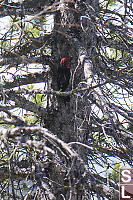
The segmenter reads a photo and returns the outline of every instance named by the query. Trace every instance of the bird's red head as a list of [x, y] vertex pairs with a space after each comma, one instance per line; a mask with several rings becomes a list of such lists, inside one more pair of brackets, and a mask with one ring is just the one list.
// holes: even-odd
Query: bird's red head
[[65, 66], [66, 68], [70, 69], [71, 67], [70, 63], [70, 59], [67, 57], [63, 57], [60, 62], [60, 64]]

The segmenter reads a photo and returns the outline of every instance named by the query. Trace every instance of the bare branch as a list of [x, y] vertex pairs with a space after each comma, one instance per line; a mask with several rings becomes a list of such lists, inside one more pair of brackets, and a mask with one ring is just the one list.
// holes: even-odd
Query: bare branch
[[22, 108], [28, 111], [29, 111], [36, 113], [38, 116], [43, 117], [41, 116], [46, 117], [47, 115], [47, 110], [44, 108], [39, 106], [35, 103], [32, 102], [28, 100], [23, 96], [15, 94], [15, 92], [9, 90], [9, 92], [7, 94], [9, 99], [10, 99], [15, 102], [15, 106]]
[[47, 75], [49, 70], [47, 69], [42, 72], [38, 72], [33, 74], [32, 73], [24, 75], [18, 76], [20, 75], [14, 76], [12, 77], [14, 78], [7, 80], [5, 80], [3, 86], [4, 88], [9, 89], [16, 87], [18, 87], [24, 85], [36, 83], [45, 82], [47, 81]]

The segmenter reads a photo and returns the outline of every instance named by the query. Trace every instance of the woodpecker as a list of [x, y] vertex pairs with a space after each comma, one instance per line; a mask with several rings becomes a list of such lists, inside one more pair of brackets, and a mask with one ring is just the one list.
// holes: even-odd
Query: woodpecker
[[71, 66], [70, 62], [70, 58], [66, 57], [63, 57], [60, 62], [60, 66], [58, 67], [57, 76], [57, 83], [59, 90], [63, 92], [64, 90], [65, 92], [68, 87], [71, 73], [70, 72]]

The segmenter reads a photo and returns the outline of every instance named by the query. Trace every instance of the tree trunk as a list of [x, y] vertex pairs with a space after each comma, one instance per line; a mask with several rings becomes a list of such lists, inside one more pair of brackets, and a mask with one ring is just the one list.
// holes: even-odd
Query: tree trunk
[[[85, 41], [82, 41], [83, 35], [83, 33], [85, 37], [85, 34], [82, 30], [80, 24], [80, 15], [76, 7], [78, 7], [78, 4], [72, 3], [64, 3], [64, 1], [60, 1], [60, 8], [56, 15], [54, 19], [55, 23], [54, 30], [52, 50], [52, 55], [55, 60], [56, 65], [56, 69], [57, 68], [62, 57], [68, 57], [72, 56], [72, 60], [71, 79], [69, 89], [79, 88], [84, 85], [86, 86], [86, 84], [91, 85], [92, 81], [93, 69], [92, 64], [90, 65], [91, 61], [88, 61], [88, 58], [93, 50], [93, 48], [95, 41], [95, 36], [92, 32], [92, 28], [91, 28], [89, 37], [88, 35], [90, 45], [88, 49], [86, 49], [87, 45]], [[74, 95], [70, 96], [70, 102], [64, 102], [61, 97], [57, 97], [55, 105], [56, 110], [52, 119], [52, 123], [49, 124], [49, 129], [57, 135], [61, 139], [67, 143], [75, 142], [79, 142], [84, 144], [88, 144], [88, 137], [89, 133], [88, 126], [88, 118], [90, 111], [88, 104], [87, 95], [86, 97], [83, 92], [83, 96]], [[85, 190], [83, 182], [85, 181], [85, 176], [83, 179], [83, 175], [85, 172], [85, 168], [80, 165], [78, 160], [75, 160], [72, 167], [72, 171], [73, 173], [71, 181], [72, 188], [64, 191], [63, 194], [66, 194], [64, 199], [79, 200], [84, 198], [85, 194]], [[88, 160], [88, 151], [83, 147], [78, 145], [74, 145], [74, 149], [78, 152], [79, 156], [83, 159], [84, 164], [87, 164]], [[53, 68], [52, 75], [52, 79], [53, 81], [52, 88], [57, 91], [56, 77], [57, 77], [56, 70]], [[84, 79], [84, 83], [80, 82]], [[86, 73], [89, 77], [86, 78]], [[61, 178], [63, 182], [63, 177], [61, 177]], [[64, 185], [66, 184], [64, 181]]]

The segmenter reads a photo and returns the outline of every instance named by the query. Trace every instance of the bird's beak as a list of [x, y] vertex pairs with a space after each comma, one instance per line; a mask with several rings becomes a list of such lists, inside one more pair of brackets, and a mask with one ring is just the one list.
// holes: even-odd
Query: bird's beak
[[69, 69], [71, 68], [70, 63], [67, 63], [66, 67]]

